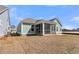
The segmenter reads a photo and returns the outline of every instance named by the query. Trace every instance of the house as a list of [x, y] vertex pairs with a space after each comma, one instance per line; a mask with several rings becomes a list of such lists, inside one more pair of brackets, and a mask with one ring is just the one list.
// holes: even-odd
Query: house
[[53, 34], [61, 34], [62, 32], [62, 26], [58, 19], [56, 18], [49, 20], [49, 21], [41, 19], [42, 20], [37, 20], [29, 18], [22, 20], [19, 24], [17, 28], [17, 33], [24, 35], [35, 34], [40, 35]]
[[11, 34], [16, 33], [16, 31], [17, 29], [15, 25], [11, 25], [10, 28], [10, 32]]
[[0, 5], [0, 37], [8, 34], [9, 32], [10, 23], [9, 12], [8, 8], [4, 6]]
[[62, 33], [65, 34], [70, 34], [75, 35], [79, 35], [79, 30], [77, 29], [62, 29]]

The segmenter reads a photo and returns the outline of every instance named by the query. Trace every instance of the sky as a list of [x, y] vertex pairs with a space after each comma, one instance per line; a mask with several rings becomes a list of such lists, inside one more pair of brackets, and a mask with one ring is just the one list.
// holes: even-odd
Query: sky
[[8, 5], [7, 7], [9, 8], [10, 18], [11, 25], [13, 25], [17, 26], [20, 22], [21, 21], [26, 18], [31, 18], [40, 20], [39, 19], [49, 20], [52, 19], [56, 17], [58, 18], [62, 25], [62, 28], [71, 29], [75, 28], [79, 28], [79, 5]]

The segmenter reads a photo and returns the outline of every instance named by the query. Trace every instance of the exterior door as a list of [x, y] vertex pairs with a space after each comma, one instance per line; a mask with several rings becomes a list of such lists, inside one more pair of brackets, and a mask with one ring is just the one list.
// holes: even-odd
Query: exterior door
[[52, 25], [51, 28], [51, 33], [55, 33], [55, 25]]

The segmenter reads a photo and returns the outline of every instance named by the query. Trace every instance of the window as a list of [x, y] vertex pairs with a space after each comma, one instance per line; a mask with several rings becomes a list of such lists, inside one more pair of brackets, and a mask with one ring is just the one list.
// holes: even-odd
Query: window
[[61, 31], [62, 31], [61, 27], [60, 30]]
[[34, 28], [32, 28], [31, 31], [34, 31]]
[[49, 34], [50, 32], [50, 24], [46, 24], [45, 22], [45, 34]]
[[34, 25], [31, 26], [31, 31], [34, 31]]
[[34, 25], [32, 25], [32, 28], [34, 28]]
[[57, 26], [57, 30], [58, 32], [58, 28]]
[[52, 31], [54, 31], [54, 24], [52, 27]]

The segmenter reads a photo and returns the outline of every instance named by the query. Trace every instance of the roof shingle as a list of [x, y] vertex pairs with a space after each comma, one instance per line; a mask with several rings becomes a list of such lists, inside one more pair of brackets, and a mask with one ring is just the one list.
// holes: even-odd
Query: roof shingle
[[28, 18], [23, 20], [20, 22], [25, 23], [31, 23], [36, 24], [45, 23], [52, 24], [56, 24], [54, 22], [41, 19], [39, 20], [35, 20], [31, 18]]

